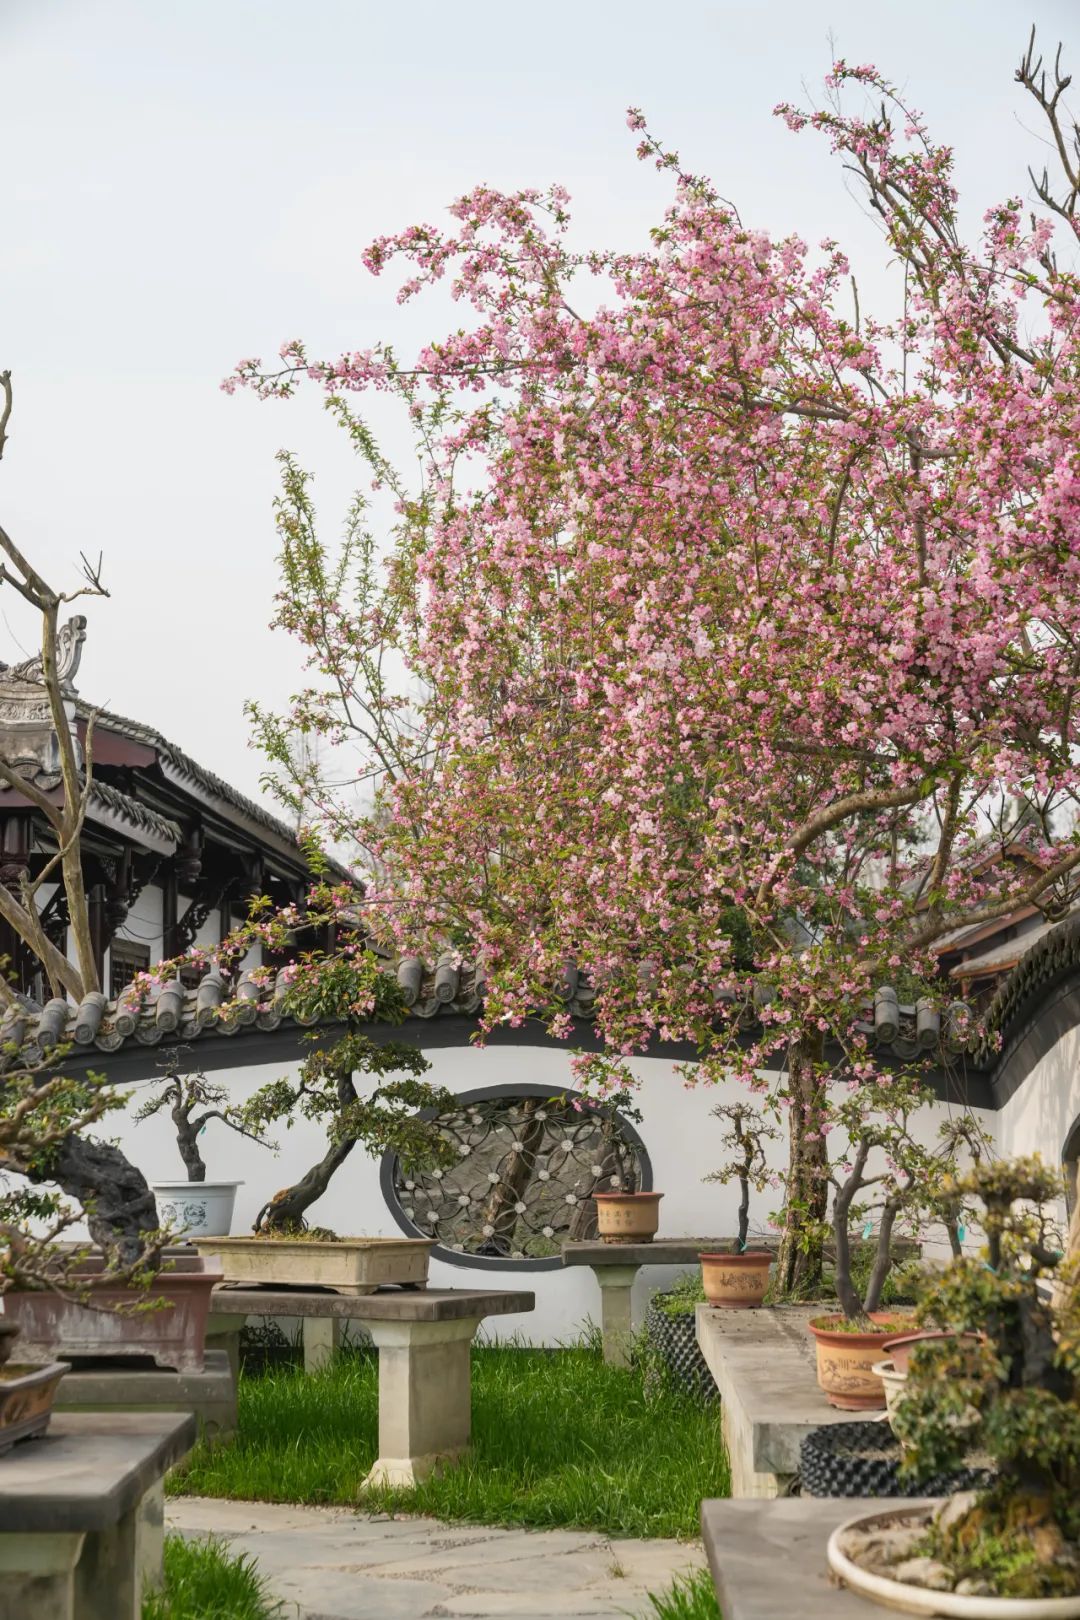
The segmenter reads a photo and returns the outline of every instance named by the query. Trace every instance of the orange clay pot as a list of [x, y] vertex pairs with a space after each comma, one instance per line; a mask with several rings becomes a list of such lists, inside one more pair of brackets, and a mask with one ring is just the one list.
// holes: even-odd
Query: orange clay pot
[[878, 1329], [863, 1332], [837, 1331], [833, 1324], [843, 1324], [847, 1319], [839, 1314], [819, 1317], [809, 1322], [809, 1330], [816, 1340], [818, 1383], [832, 1406], [842, 1410], [884, 1410], [886, 1405], [884, 1387], [880, 1378], [873, 1370], [874, 1363], [884, 1359], [886, 1343], [900, 1337], [896, 1313], [871, 1312], [870, 1319]]
[[613, 1244], [634, 1244], [651, 1242], [659, 1227], [659, 1203], [664, 1194], [655, 1192], [612, 1192], [594, 1194], [596, 1204], [599, 1236], [603, 1242]]
[[701, 1254], [700, 1260], [704, 1292], [710, 1304], [728, 1309], [741, 1310], [759, 1308], [769, 1284], [769, 1274], [774, 1256], [767, 1250], [748, 1250], [737, 1253]]

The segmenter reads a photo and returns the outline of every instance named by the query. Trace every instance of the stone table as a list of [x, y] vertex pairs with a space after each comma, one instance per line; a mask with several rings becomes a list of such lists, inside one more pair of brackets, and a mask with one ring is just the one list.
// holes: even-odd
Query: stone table
[[[891, 1504], [882, 1500], [786, 1498], [778, 1500], [704, 1501], [700, 1512], [704, 1543], [724, 1620], [852, 1620], [875, 1620], [888, 1612], [833, 1582], [826, 1565], [826, 1544], [832, 1531], [847, 1520], [863, 1513], [881, 1512]], [[919, 1500], [904, 1499], [903, 1507], [920, 1506]]]
[[608, 1244], [601, 1241], [568, 1242], [563, 1245], [562, 1262], [564, 1266], [586, 1265], [592, 1268], [601, 1292], [601, 1321], [604, 1359], [611, 1365], [629, 1366], [632, 1340], [632, 1290], [638, 1271], [645, 1266], [697, 1265], [700, 1254], [731, 1249], [733, 1239], [702, 1238], [658, 1239], [648, 1243]]
[[730, 1465], [733, 1498], [783, 1496], [799, 1468], [801, 1440], [808, 1432], [826, 1425], [874, 1417], [873, 1412], [843, 1412], [829, 1405], [817, 1382], [815, 1345], [806, 1324], [824, 1308], [817, 1306], [778, 1306], [738, 1312], [699, 1304], [696, 1314], [698, 1344], [720, 1392], [722, 1429]]
[[55, 1416], [45, 1437], [18, 1445], [0, 1462], [0, 1620], [140, 1620], [143, 1593], [162, 1583], [164, 1522], [163, 1479], [167, 1470], [191, 1450], [197, 1428], [193, 1415], [146, 1413], [63, 1413]]
[[219, 1285], [212, 1297], [208, 1336], [232, 1338], [231, 1356], [236, 1357], [240, 1329], [249, 1315], [317, 1320], [329, 1326], [326, 1354], [331, 1355], [343, 1323], [360, 1322], [367, 1328], [379, 1352], [379, 1457], [360, 1488], [376, 1484], [412, 1487], [441, 1467], [459, 1460], [469, 1445], [471, 1429], [471, 1343], [484, 1318], [532, 1311], [536, 1295], [523, 1291], [432, 1289], [416, 1290], [388, 1289], [357, 1297], [316, 1290]]

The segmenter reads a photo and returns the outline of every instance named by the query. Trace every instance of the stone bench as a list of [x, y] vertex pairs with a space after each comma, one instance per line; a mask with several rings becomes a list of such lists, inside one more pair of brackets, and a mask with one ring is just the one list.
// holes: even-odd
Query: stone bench
[[[723, 1620], [850, 1620], [880, 1620], [889, 1612], [832, 1582], [826, 1563], [826, 1544], [832, 1531], [850, 1518], [882, 1510], [882, 1500], [789, 1498], [777, 1501], [704, 1501], [701, 1508], [702, 1534]], [[920, 1506], [919, 1500], [905, 1500], [903, 1506]]]
[[234, 1366], [238, 1363], [240, 1331], [249, 1315], [301, 1319], [327, 1324], [323, 1358], [332, 1355], [344, 1323], [363, 1323], [379, 1351], [379, 1457], [360, 1488], [380, 1484], [409, 1487], [430, 1476], [435, 1469], [458, 1460], [468, 1448], [471, 1431], [471, 1344], [483, 1318], [534, 1310], [534, 1293], [488, 1290], [386, 1290], [358, 1297], [313, 1290], [220, 1286], [213, 1293], [207, 1339], [226, 1340]]
[[840, 1411], [829, 1405], [817, 1382], [815, 1345], [806, 1323], [827, 1307], [817, 1306], [781, 1306], [734, 1312], [700, 1304], [696, 1312], [697, 1341], [721, 1395], [721, 1424], [730, 1464], [732, 1498], [784, 1496], [799, 1468], [800, 1443], [806, 1434], [825, 1425], [874, 1416]]
[[161, 1584], [163, 1571], [164, 1510], [163, 1481], [166, 1470], [187, 1454], [195, 1440], [196, 1424], [191, 1414], [59, 1413], [43, 1438], [18, 1445], [0, 1462], [0, 1620], [140, 1620], [143, 1594]]
[[609, 1244], [599, 1241], [568, 1242], [562, 1246], [563, 1266], [590, 1266], [601, 1291], [601, 1323], [604, 1361], [617, 1366], [629, 1366], [633, 1332], [632, 1311], [632, 1289], [639, 1270], [646, 1266], [697, 1266], [700, 1254], [730, 1249], [733, 1239], [683, 1238], [679, 1239], [655, 1239], [649, 1243], [627, 1244]]

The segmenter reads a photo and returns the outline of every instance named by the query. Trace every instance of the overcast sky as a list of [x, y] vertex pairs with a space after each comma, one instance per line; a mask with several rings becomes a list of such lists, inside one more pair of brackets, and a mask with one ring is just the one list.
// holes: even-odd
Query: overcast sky
[[[0, 221], [0, 364], [14, 371], [17, 404], [0, 476], [0, 520], [56, 584], [72, 579], [79, 552], [104, 551], [111, 601], [93, 605], [80, 685], [85, 696], [148, 722], [240, 787], [257, 793], [261, 761], [248, 745], [244, 698], [281, 703], [297, 681], [298, 660], [268, 626], [275, 580], [272, 510], [278, 447], [292, 447], [314, 472], [323, 521], [336, 528], [356, 470], [316, 396], [286, 405], [221, 394], [218, 383], [241, 356], [274, 354], [282, 340], [301, 335], [316, 355], [437, 335], [439, 311], [396, 307], [393, 286], [364, 272], [359, 252], [373, 236], [421, 219], [438, 222], [447, 202], [481, 180], [505, 188], [559, 181], [571, 190], [577, 243], [638, 246], [668, 200], [663, 179], [637, 161], [623, 112], [634, 103], [695, 172], [708, 172], [754, 226], [842, 240], [877, 308], [891, 295], [890, 272], [824, 141], [787, 133], [770, 108], [821, 83], [832, 34], [842, 55], [885, 68], [955, 149], [969, 220], [1018, 186], [1038, 147], [1034, 121], [1011, 77], [1032, 21], [1047, 46], [1064, 37], [1069, 63], [1080, 74], [1080, 2], [1066, 0], [772, 0], [772, 4], [557, 0], [534, 6], [484, 0], [180, 0], [0, 0], [0, 129], [4, 156]], [[31, 627], [0, 592], [0, 658], [23, 657]]]

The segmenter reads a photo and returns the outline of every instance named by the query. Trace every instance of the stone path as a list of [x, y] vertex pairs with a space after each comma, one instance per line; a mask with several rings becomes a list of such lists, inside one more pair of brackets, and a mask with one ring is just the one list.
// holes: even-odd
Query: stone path
[[439, 1617], [481, 1617], [485, 1620], [623, 1620], [648, 1614], [647, 1593], [664, 1591], [675, 1577], [705, 1565], [700, 1546], [661, 1540], [614, 1540], [591, 1532], [509, 1530], [469, 1525], [451, 1525], [430, 1519], [363, 1515], [340, 1508], [312, 1508], [176, 1497], [167, 1502], [168, 1527], [190, 1536], [213, 1532], [226, 1538], [235, 1551], [253, 1554], [275, 1595], [286, 1602], [288, 1620], [435, 1620]]

